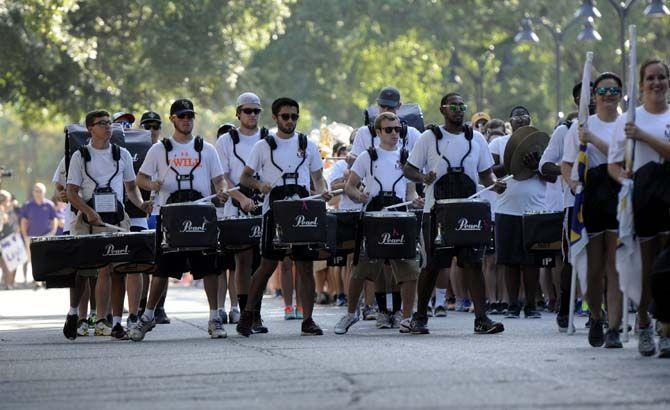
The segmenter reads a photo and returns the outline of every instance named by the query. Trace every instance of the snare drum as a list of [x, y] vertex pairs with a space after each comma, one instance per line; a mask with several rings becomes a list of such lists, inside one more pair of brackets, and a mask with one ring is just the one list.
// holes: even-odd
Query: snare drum
[[562, 243], [562, 236], [564, 213], [560, 212], [555, 213], [541, 212], [539, 213], [529, 213], [522, 216], [522, 227], [524, 248], [531, 252], [554, 251], [560, 251]]
[[491, 221], [490, 202], [479, 199], [446, 199], [436, 201], [433, 210], [435, 236], [433, 240], [435, 248], [468, 247], [475, 247], [489, 244], [491, 240], [492, 225]]
[[363, 238], [367, 255], [371, 259], [414, 259], [416, 255], [417, 223], [415, 214], [410, 212], [378, 211], [380, 212], [367, 212], [363, 215], [361, 227], [363, 230]]
[[333, 209], [328, 211], [328, 215], [334, 215], [336, 219], [335, 225], [337, 250], [339, 254], [344, 254], [353, 253], [355, 249], [356, 235], [361, 216], [360, 210]]
[[272, 210], [275, 226], [267, 228], [276, 230], [274, 240], [275, 246], [325, 244], [328, 240], [328, 236], [326, 220], [326, 209], [324, 200], [313, 200], [290, 199], [286, 200], [277, 200], [272, 203]]
[[162, 206], [160, 210], [161, 230], [163, 235], [162, 252], [173, 252], [197, 250], [212, 250], [218, 248], [218, 235], [216, 209], [211, 203], [175, 203]]
[[251, 246], [258, 245], [262, 236], [262, 216], [241, 216], [239, 217], [225, 217], [217, 221], [219, 232], [219, 242], [221, 249], [232, 250], [238, 250], [247, 248]]

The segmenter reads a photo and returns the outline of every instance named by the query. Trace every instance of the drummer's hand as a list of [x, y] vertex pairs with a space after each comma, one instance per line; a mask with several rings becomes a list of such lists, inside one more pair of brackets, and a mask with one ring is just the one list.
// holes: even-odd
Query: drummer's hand
[[223, 189], [217, 188], [217, 190], [216, 194], [218, 199], [223, 203], [227, 202], [229, 196], [225, 189]]
[[57, 196], [59, 201], [65, 203], [67, 203], [68, 202], [66, 189], [59, 192]]
[[593, 134], [591, 133], [589, 129], [581, 127], [578, 130], [579, 135], [579, 139], [581, 143], [588, 143], [592, 141]]
[[151, 191], [156, 191], [156, 192], [160, 191], [161, 188], [163, 184], [161, 181], [153, 181], [150, 183], [151, 187]]
[[144, 201], [141, 205], [140, 209], [142, 209], [145, 213], [150, 214], [152, 213], [153, 209], [153, 201]]
[[364, 191], [360, 191], [359, 194], [360, 195], [357, 195], [356, 201], [359, 203], [367, 203], [369, 198], [369, 193]]
[[621, 184], [624, 180], [633, 178], [633, 172], [630, 170], [626, 170], [622, 168], [621, 171], [621, 173], [619, 175], [619, 183]]
[[254, 210], [257, 206], [253, 200], [245, 196], [244, 197], [243, 199], [239, 201], [241, 209], [245, 212], [249, 212]]
[[321, 193], [321, 197], [325, 200], [324, 201], [328, 202], [335, 196], [329, 191], [323, 191], [325, 192]]
[[540, 154], [537, 152], [530, 152], [524, 157], [523, 162], [526, 167], [531, 170], [535, 171], [539, 168]]
[[436, 178], [436, 173], [433, 171], [431, 171], [426, 174], [424, 174], [423, 178], [423, 182], [425, 185], [429, 185], [433, 183], [434, 182]]
[[496, 180], [494, 183], [493, 188], [491, 188], [491, 190], [499, 194], [502, 194], [506, 189], [507, 183], [500, 180]]
[[93, 210], [92, 210], [88, 212], [87, 211], [86, 216], [89, 224], [92, 225], [102, 225], [103, 222], [99, 214]]
[[267, 183], [261, 182], [260, 184], [259, 182], [258, 190], [262, 192], [263, 194], [267, 194], [272, 190], [272, 186], [271, 185]]
[[416, 208], [423, 208], [425, 203], [424, 198], [420, 197], [418, 197], [414, 199], [412, 205]]
[[643, 132], [633, 123], [627, 123], [624, 128], [624, 132], [627, 138], [635, 140], [642, 140]]

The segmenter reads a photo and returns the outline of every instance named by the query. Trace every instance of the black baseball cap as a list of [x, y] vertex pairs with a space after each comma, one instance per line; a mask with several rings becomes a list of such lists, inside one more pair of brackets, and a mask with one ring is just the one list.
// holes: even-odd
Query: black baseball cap
[[174, 101], [170, 109], [170, 115], [179, 115], [185, 113], [191, 113], [195, 114], [194, 107], [193, 103], [187, 99], [179, 99]]
[[142, 125], [146, 122], [155, 122], [162, 123], [161, 117], [158, 113], [151, 111], [147, 111], [142, 114], [140, 121], [140, 125]]
[[400, 100], [400, 94], [399, 90], [393, 87], [386, 87], [381, 90], [377, 99], [377, 102], [379, 106], [395, 107], [399, 104]]

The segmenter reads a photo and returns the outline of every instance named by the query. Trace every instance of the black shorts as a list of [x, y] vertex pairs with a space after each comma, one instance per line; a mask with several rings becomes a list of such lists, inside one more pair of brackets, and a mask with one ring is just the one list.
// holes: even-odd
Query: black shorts
[[261, 248], [261, 256], [264, 258], [277, 261], [282, 261], [287, 255], [294, 261], [313, 261], [319, 259], [319, 250], [315, 249], [311, 249], [305, 245], [299, 245], [293, 246], [289, 249], [275, 249], [273, 242], [275, 234], [273, 214], [271, 210], [268, 210], [263, 217]]
[[428, 270], [450, 268], [454, 256], [457, 260], [457, 265], [463, 269], [466, 264], [473, 265], [481, 265], [483, 261], [484, 256], [487, 245], [479, 247], [462, 247], [440, 248], [434, 248], [433, 243], [435, 236], [435, 230], [433, 226], [431, 214], [424, 213], [422, 219], [422, 235], [424, 250], [427, 259], [426, 264]]
[[643, 238], [650, 238], [662, 233], [670, 231], [670, 213], [669, 209], [670, 201], [670, 164], [662, 164], [654, 162], [650, 162], [643, 166], [635, 172], [633, 194], [633, 205], [635, 230], [638, 237]]
[[531, 266], [536, 265], [536, 260], [525, 248], [523, 242], [523, 231], [522, 216], [509, 215], [496, 213], [495, 217], [496, 225], [495, 235], [496, 241], [497, 264], [508, 265], [520, 265]]
[[491, 220], [491, 239], [485, 250], [485, 254], [488, 255], [495, 255], [496, 253], [495, 240], [495, 222]]
[[158, 258], [158, 268], [154, 275], [158, 277], [172, 277], [180, 280], [184, 272], [190, 272], [194, 279], [201, 279], [205, 276], [210, 275], [216, 275], [220, 273], [217, 263], [218, 253], [205, 253], [202, 251], [188, 251], [186, 252], [172, 252], [162, 253]]
[[620, 184], [609, 176], [606, 163], [599, 166], [589, 169], [587, 173], [586, 185], [584, 191], [584, 206], [583, 210], [584, 224], [588, 233], [593, 234], [601, 233], [607, 230], [614, 231], [618, 230], [617, 212], [618, 198], [618, 194], [620, 190]]
[[218, 253], [217, 256], [217, 267], [219, 271], [223, 272], [227, 270], [235, 271], [235, 254], [231, 251], [226, 250]]

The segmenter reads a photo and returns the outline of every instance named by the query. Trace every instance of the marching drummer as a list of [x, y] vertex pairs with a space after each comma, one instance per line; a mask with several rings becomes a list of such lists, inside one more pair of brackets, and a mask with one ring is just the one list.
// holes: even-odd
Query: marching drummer
[[[225, 205], [223, 212], [223, 217], [237, 217], [245, 215], [260, 215], [264, 195], [259, 191], [240, 185], [240, 178], [243, 170], [249, 160], [250, 154], [255, 144], [267, 135], [267, 130], [258, 126], [262, 110], [260, 98], [255, 94], [248, 91], [238, 96], [236, 106], [236, 115], [240, 124], [238, 128], [233, 127], [216, 141], [216, 148], [220, 158], [225, 180], [229, 186], [240, 186], [240, 190], [230, 193], [230, 199]], [[259, 246], [235, 252], [235, 276], [237, 283], [237, 297], [240, 310], [244, 311], [247, 305], [251, 276], [257, 266], [253, 266], [254, 260], [258, 260], [260, 251]], [[254, 314], [253, 333], [267, 333], [267, 329], [263, 326], [260, 314], [262, 297], [254, 308]], [[237, 323], [239, 318], [234, 317], [231, 309], [230, 323]]]
[[[468, 107], [459, 93], [450, 93], [441, 98], [440, 111], [444, 118], [444, 125], [427, 130], [421, 135], [409, 157], [404, 169], [405, 176], [413, 181], [427, 184], [422, 227], [424, 253], [427, 259], [426, 264], [418, 279], [418, 297], [417, 310], [410, 324], [410, 332], [414, 334], [429, 334], [427, 308], [440, 269], [449, 268], [454, 256], [460, 266], [466, 269], [466, 275], [470, 280], [470, 290], [474, 303], [476, 317], [474, 327], [475, 333], [486, 334], [498, 333], [504, 330], [503, 325], [488, 318], [486, 314], [484, 278], [482, 271], [482, 262], [486, 246], [475, 248], [458, 247], [438, 250], [432, 246], [436, 233], [431, 230], [431, 212], [436, 200], [444, 199], [465, 198], [475, 193], [478, 182], [487, 187], [495, 184], [493, 189], [497, 192], [504, 191], [504, 184], [495, 181], [492, 171], [493, 162], [486, 141], [482, 135], [464, 124], [464, 114]], [[423, 174], [424, 169], [429, 171]]]
[[[401, 125], [397, 115], [384, 111], [375, 118], [374, 128], [380, 143], [377, 148], [370, 148], [359, 155], [355, 161], [345, 187], [346, 194], [356, 202], [364, 204], [367, 212], [380, 211], [386, 206], [400, 203], [407, 199], [413, 201], [417, 196], [412, 184], [403, 176], [403, 165], [409, 155], [405, 148], [398, 149], [397, 142], [400, 137]], [[418, 261], [413, 260], [394, 259], [389, 261], [396, 281], [401, 286], [402, 312], [401, 314], [399, 300], [390, 315], [391, 320], [397, 320], [401, 333], [409, 333], [409, 329], [416, 288], [416, 281], [419, 275]], [[335, 326], [335, 334], [344, 334], [359, 318], [356, 311], [359, 298], [366, 280], [374, 281], [383, 271], [384, 260], [379, 259], [373, 260], [362, 254], [353, 269], [349, 284], [348, 311]], [[365, 183], [366, 191], [359, 190], [358, 186], [363, 179]]]
[[[137, 184], [144, 189], [157, 192], [155, 214], [158, 214], [158, 208], [169, 203], [178, 203], [191, 201], [210, 195], [212, 183], [215, 188], [219, 199], [225, 202], [229, 198], [225, 191], [225, 183], [219, 159], [215, 148], [200, 137], [194, 137], [192, 133], [196, 115], [192, 101], [186, 99], [178, 99], [171, 105], [169, 118], [175, 129], [172, 137], [152, 146], [148, 152], [137, 176]], [[212, 338], [222, 338], [227, 336], [218, 313], [217, 299], [218, 273], [216, 266], [217, 255], [204, 253], [199, 251], [161, 253], [157, 261], [157, 271], [154, 273], [146, 309], [140, 319], [138, 328], [129, 329], [130, 340], [141, 341], [147, 332], [156, 325], [155, 310], [169, 277], [180, 279], [184, 272], [190, 271], [195, 279], [203, 279], [205, 291], [210, 309], [210, 319], [208, 323], [208, 332]]]
[[[110, 143], [112, 132], [112, 123], [108, 112], [99, 110], [87, 113], [85, 120], [86, 126], [91, 135], [90, 143], [82, 147], [71, 156], [67, 181], [67, 199], [78, 212], [71, 226], [71, 232], [74, 236], [114, 231], [110, 226], [114, 225], [127, 229], [131, 226], [123, 205], [124, 188], [132, 203], [148, 213], [151, 209], [151, 202], [143, 202], [140, 192], [136, 184], [132, 157], [126, 149]], [[109, 292], [109, 269], [102, 268], [97, 282], [98, 298], [101, 319], [96, 324], [96, 334], [106, 333], [117, 339], [125, 339], [127, 335], [121, 323], [125, 288], [123, 275], [115, 273], [111, 275], [111, 281], [113, 325], [108, 333], [97, 330], [107, 328], [105, 313]], [[78, 274], [75, 280], [75, 286], [70, 289], [70, 308], [64, 328], [64, 334], [69, 339], [75, 339], [77, 334], [78, 306], [87, 279]], [[128, 275], [127, 286], [129, 297], [129, 326], [136, 326], [142, 283], [141, 275]]]
[[[261, 244], [261, 264], [252, 276], [247, 303], [237, 326], [237, 333], [247, 337], [253, 333], [254, 310], [261, 298], [268, 281], [279, 261], [286, 257], [286, 251], [273, 247], [275, 220], [280, 215], [274, 215], [270, 208], [272, 202], [284, 199], [309, 196], [310, 179], [316, 191], [327, 201], [332, 197], [326, 190], [326, 186], [323, 176], [323, 167], [318, 147], [304, 135], [295, 131], [299, 115], [299, 105], [295, 100], [288, 98], [279, 98], [272, 103], [272, 116], [277, 125], [277, 131], [254, 145], [240, 179], [241, 184], [264, 193], [263, 212], [263, 230]], [[293, 246], [290, 257], [295, 261], [296, 270], [302, 281], [302, 292], [303, 310], [302, 335], [323, 335], [322, 329], [312, 320], [315, 287], [313, 272], [313, 262], [316, 258], [318, 251], [311, 250], [304, 246]]]

